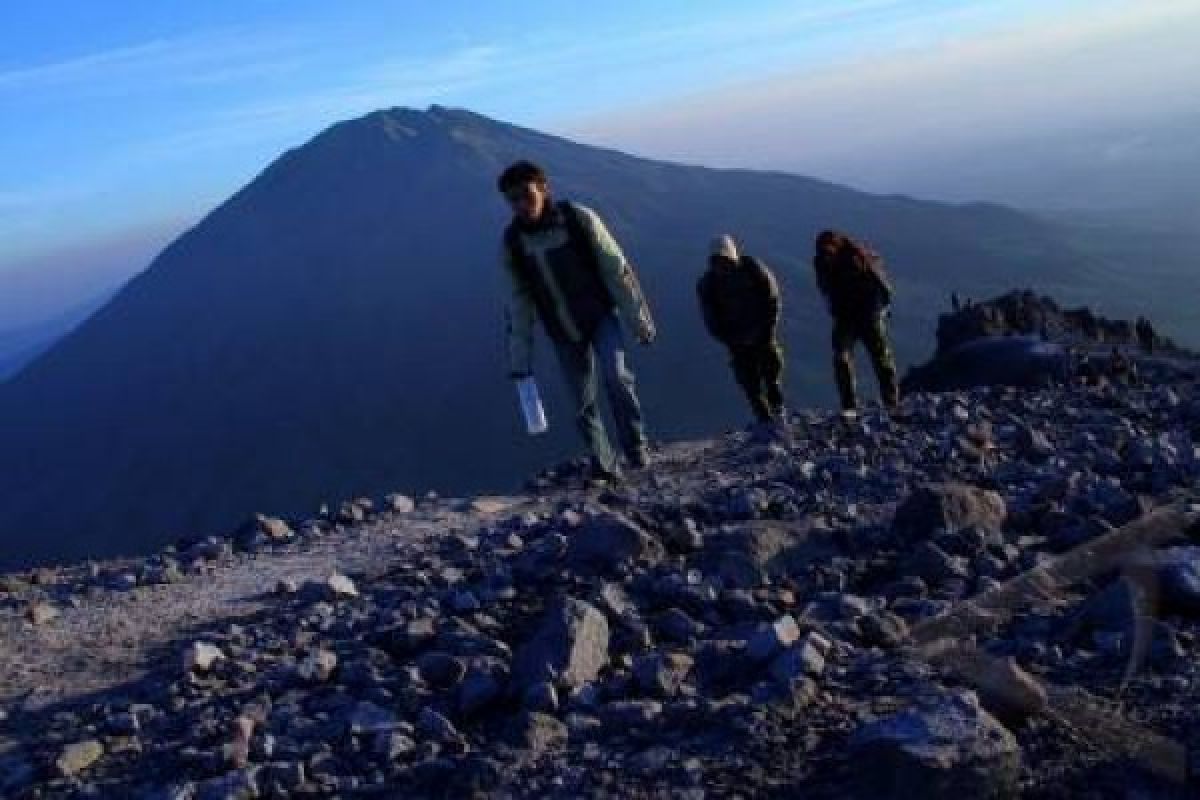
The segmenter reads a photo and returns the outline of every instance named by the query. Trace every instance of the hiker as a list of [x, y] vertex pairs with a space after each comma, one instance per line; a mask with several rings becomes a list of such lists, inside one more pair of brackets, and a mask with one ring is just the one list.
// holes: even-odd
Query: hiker
[[1152, 325], [1148, 319], [1143, 316], [1139, 316], [1135, 325], [1135, 335], [1142, 350], [1148, 354], [1153, 354], [1156, 341], [1156, 334]]
[[957, 313], [961, 311], [961, 303], [960, 298], [957, 292], [951, 292], [951, 305], [953, 313]]
[[759, 423], [784, 422], [784, 401], [781, 382], [783, 367], [782, 351], [777, 336], [780, 313], [780, 294], [775, 277], [765, 264], [753, 257], [739, 253], [736, 242], [726, 234], [713, 240], [708, 261], [708, 268], [696, 286], [706, 328], [712, 336], [728, 348], [735, 379], [747, 396], [754, 416]]
[[533, 322], [540, 320], [553, 345], [575, 402], [577, 427], [591, 453], [591, 480], [599, 484], [620, 479], [620, 468], [599, 411], [599, 382], [602, 377], [621, 448], [630, 467], [645, 468], [648, 460], [647, 439], [634, 376], [628, 364], [620, 321], [630, 328], [639, 342], [648, 346], [656, 337], [655, 324], [633, 269], [598, 214], [582, 205], [553, 199], [546, 173], [535, 164], [521, 160], [504, 169], [497, 186], [512, 208], [513, 218], [503, 234], [502, 260], [513, 290], [508, 311], [508, 340], [511, 376], [516, 381], [533, 375]]
[[834, 352], [834, 370], [843, 410], [854, 410], [857, 406], [853, 354], [853, 346], [861, 340], [868, 352], [879, 384], [882, 403], [890, 409], [898, 405], [898, 391], [894, 359], [886, 327], [893, 291], [883, 271], [882, 260], [879, 255], [842, 233], [826, 230], [817, 236], [814, 263], [818, 288], [825, 299], [833, 319], [832, 345]]

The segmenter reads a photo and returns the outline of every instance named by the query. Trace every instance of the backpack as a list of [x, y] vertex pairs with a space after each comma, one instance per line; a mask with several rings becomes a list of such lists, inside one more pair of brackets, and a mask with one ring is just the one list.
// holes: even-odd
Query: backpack
[[[554, 206], [563, 219], [568, 244], [576, 253], [582, 268], [577, 274], [559, 275], [561, 289], [570, 315], [585, 338], [589, 337], [604, 317], [610, 313], [616, 304], [601, 276], [599, 260], [595, 247], [576, 207], [568, 201], [561, 201]], [[542, 322], [551, 338], [565, 340], [569, 339], [560, 322], [554, 298], [543, 278], [536, 262], [524, 247], [520, 230], [514, 220], [505, 230], [504, 242], [517, 275], [532, 296]]]

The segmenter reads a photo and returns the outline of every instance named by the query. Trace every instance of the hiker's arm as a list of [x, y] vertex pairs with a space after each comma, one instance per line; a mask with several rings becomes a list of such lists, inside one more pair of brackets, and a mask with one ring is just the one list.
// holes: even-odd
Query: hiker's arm
[[710, 335], [724, 344], [727, 340], [716, 314], [712, 296], [712, 290], [707, 280], [702, 279], [697, 285], [697, 292], [705, 326]]
[[781, 294], [777, 280], [771, 270], [764, 265], [760, 264], [764, 283], [764, 291], [766, 296], [767, 322], [770, 332], [773, 333], [777, 326], [781, 315]]
[[818, 289], [825, 301], [827, 308], [832, 309], [832, 302], [830, 293], [829, 268], [828, 264], [819, 257], [814, 260], [814, 270]]
[[514, 376], [524, 376], [532, 373], [533, 330], [536, 316], [536, 309], [528, 288], [518, 274], [513, 264], [508, 247], [501, 244], [501, 262], [510, 283], [511, 295], [505, 312], [507, 343], [510, 374]]
[[656, 331], [650, 310], [636, 276], [619, 245], [595, 212], [583, 207], [577, 207], [581, 222], [591, 238], [596, 252], [600, 275], [618, 308], [623, 319], [640, 341], [647, 342], [655, 339]]

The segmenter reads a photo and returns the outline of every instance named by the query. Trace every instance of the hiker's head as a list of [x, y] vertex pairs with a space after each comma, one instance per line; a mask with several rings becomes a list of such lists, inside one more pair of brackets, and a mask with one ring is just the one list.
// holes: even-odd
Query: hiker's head
[[499, 177], [497, 183], [498, 189], [506, 198], [517, 217], [526, 222], [534, 222], [540, 218], [546, 207], [549, 195], [548, 181], [545, 172], [537, 165], [525, 160], [521, 160], [510, 165]]
[[735, 240], [727, 234], [715, 237], [710, 244], [709, 263], [714, 266], [735, 266], [739, 260], [739, 252]]
[[817, 255], [831, 256], [839, 250], [846, 240], [845, 236], [837, 231], [829, 230], [824, 230], [817, 235], [815, 243], [815, 247]]

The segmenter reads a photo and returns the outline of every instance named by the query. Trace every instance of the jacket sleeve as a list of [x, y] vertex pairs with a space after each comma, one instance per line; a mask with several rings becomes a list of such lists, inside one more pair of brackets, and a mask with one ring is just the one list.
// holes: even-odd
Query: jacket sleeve
[[893, 288], [887, 276], [883, 266], [882, 259], [877, 257], [872, 259], [870, 269], [876, 285], [880, 300], [881, 307], [887, 306], [891, 303], [894, 292]]
[[517, 273], [508, 247], [502, 242], [500, 256], [504, 271], [509, 279], [511, 292], [505, 314], [506, 318], [506, 333], [510, 372], [514, 374], [528, 374], [532, 372], [533, 331], [536, 316], [536, 309], [531, 295], [524, 281]]
[[704, 323], [707, 330], [712, 337], [724, 343], [728, 340], [717, 317], [712, 295], [712, 287], [706, 277], [702, 277], [697, 284], [697, 293]]
[[831, 307], [831, 285], [829, 273], [830, 266], [827, 259], [816, 257], [813, 262], [817, 286], [827, 305]]
[[656, 329], [649, 307], [635, 273], [617, 242], [598, 215], [590, 209], [575, 205], [582, 225], [591, 238], [596, 251], [601, 277], [615, 302], [624, 321], [640, 338], [653, 339]]
[[769, 340], [775, 337], [781, 316], [781, 294], [777, 280], [771, 270], [764, 264], [759, 264], [763, 279], [767, 313], [762, 328], [759, 333], [760, 340]]
[[764, 264], [758, 261], [758, 266], [761, 271], [763, 281], [767, 312], [767, 316], [773, 328], [778, 322], [781, 314], [781, 294], [777, 280], [772, 271]]

